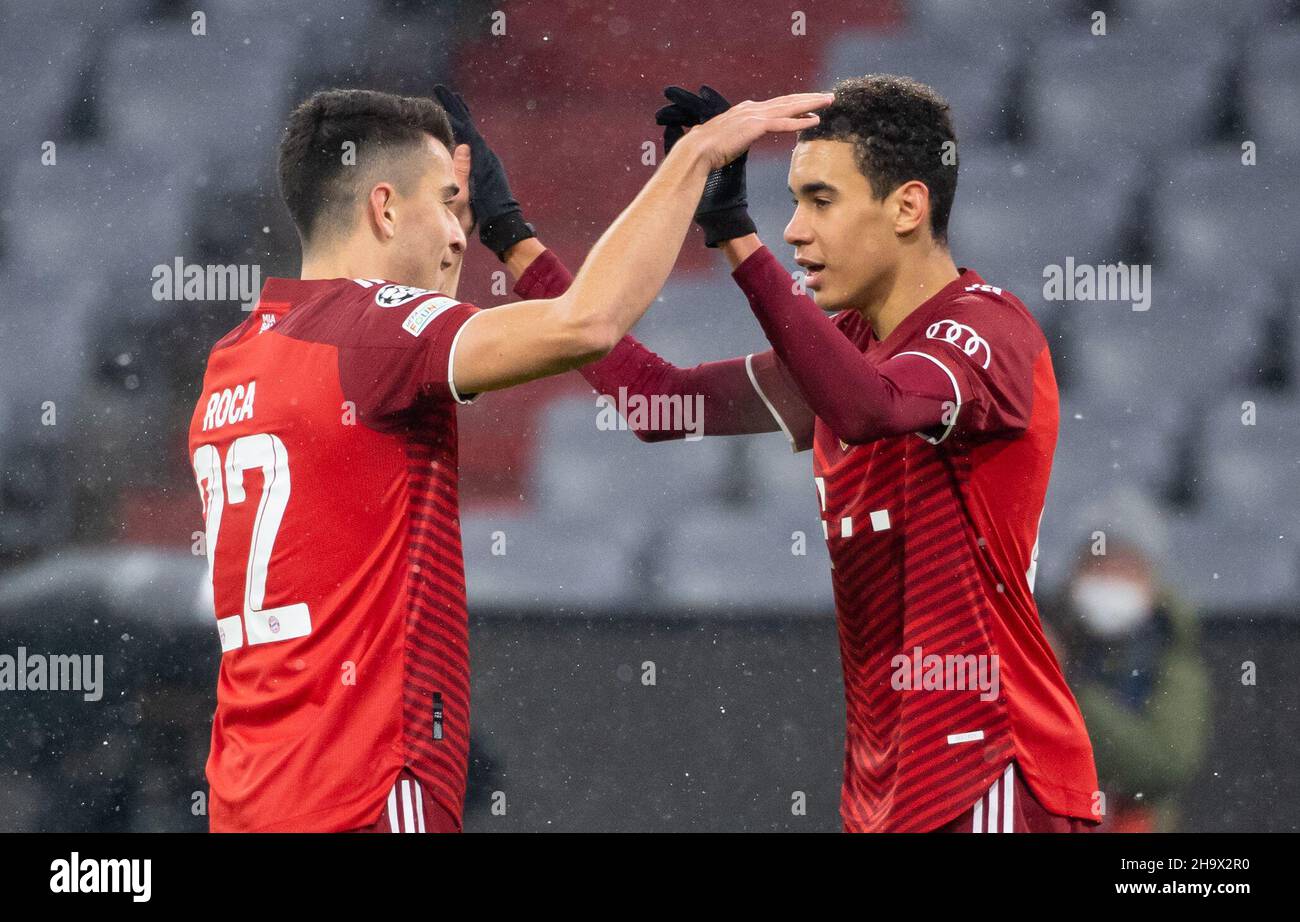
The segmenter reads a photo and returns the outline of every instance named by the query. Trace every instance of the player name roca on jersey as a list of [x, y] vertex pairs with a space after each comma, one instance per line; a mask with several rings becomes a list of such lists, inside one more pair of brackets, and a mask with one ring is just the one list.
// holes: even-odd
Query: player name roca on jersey
[[376, 279], [267, 280], [255, 312], [213, 347], [190, 428], [189, 447], [202, 502], [206, 548], [222, 657], [208, 766], [211, 829], [341, 831], [375, 822], [402, 767], [409, 767], [439, 806], [460, 823], [468, 748], [468, 662], [464, 580], [458, 516], [456, 405], [473, 399], [457, 392], [451, 371], [458, 334], [478, 309], [440, 294]]

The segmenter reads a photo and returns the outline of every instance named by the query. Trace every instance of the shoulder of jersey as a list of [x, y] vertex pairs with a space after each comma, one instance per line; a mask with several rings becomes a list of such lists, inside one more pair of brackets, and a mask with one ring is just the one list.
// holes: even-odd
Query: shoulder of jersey
[[[1037, 329], [1037, 320], [1019, 298], [1011, 292], [996, 285], [988, 283], [967, 285], [949, 304], [974, 307], [980, 310], [991, 312], [995, 317], [1012, 322], [1027, 321]], [[941, 306], [937, 311], [942, 312]]]
[[433, 320], [450, 309], [468, 304], [436, 291], [394, 283], [381, 279], [353, 279], [359, 293], [356, 300], [361, 302], [368, 308], [386, 313], [391, 311], [394, 319], [400, 317], [402, 329], [417, 338]]

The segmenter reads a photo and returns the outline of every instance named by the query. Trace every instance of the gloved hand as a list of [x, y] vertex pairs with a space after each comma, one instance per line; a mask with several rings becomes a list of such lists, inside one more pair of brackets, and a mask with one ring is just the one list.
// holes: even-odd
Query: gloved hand
[[506, 252], [519, 241], [536, 236], [535, 228], [524, 219], [521, 207], [512, 195], [503, 165], [475, 126], [468, 108], [461, 96], [442, 84], [434, 87], [434, 94], [449, 116], [457, 144], [469, 144], [471, 157], [470, 188], [470, 203], [482, 243], [504, 262]]
[[[745, 153], [723, 167], [711, 172], [695, 214], [696, 223], [704, 230], [706, 246], [716, 247], [722, 242], [757, 232], [747, 208]], [[730, 108], [730, 103], [713, 88], [703, 84], [698, 95], [678, 86], [667, 87], [664, 92], [671, 104], [660, 109], [656, 114], [656, 123], [664, 127], [664, 147], [666, 155], [685, 132], [686, 128], [700, 124]]]

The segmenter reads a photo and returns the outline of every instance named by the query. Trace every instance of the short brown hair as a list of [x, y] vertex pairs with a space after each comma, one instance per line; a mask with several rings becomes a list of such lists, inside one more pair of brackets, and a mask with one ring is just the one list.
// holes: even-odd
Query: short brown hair
[[428, 98], [399, 96], [375, 91], [335, 89], [316, 93], [298, 106], [289, 117], [279, 149], [278, 170], [281, 194], [304, 242], [320, 230], [322, 222], [341, 221], [349, 208], [356, 203], [358, 172], [344, 163], [345, 142], [354, 143], [357, 164], [372, 162], [376, 154], [387, 154], [404, 147], [417, 148], [426, 133], [452, 149], [453, 133], [446, 111], [435, 101]]
[[[820, 112], [820, 124], [799, 132], [798, 141], [833, 140], [853, 143], [857, 166], [869, 182], [876, 199], [882, 199], [907, 181], [919, 180], [930, 190], [932, 235], [936, 241], [946, 242], [949, 218], [957, 185], [956, 137], [952, 126], [949, 105], [933, 88], [906, 77], [875, 74], [841, 81], [834, 88], [834, 102]], [[944, 156], [951, 141], [951, 162]]]

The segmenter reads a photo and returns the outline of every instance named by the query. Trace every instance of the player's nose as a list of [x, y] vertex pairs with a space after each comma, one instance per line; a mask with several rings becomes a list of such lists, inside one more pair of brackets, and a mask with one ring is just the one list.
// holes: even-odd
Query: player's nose
[[786, 243], [795, 246], [806, 245], [812, 242], [811, 233], [807, 223], [804, 219], [801, 208], [797, 208], [786, 227], [783, 236]]
[[466, 237], [459, 220], [453, 215], [449, 222], [449, 231], [448, 246], [451, 251], [456, 254], [462, 254], [466, 247]]

